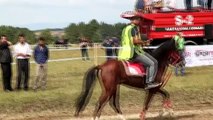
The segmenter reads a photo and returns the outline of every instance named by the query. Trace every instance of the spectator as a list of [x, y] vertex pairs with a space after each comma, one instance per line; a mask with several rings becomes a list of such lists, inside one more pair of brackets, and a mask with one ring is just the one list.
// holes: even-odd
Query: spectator
[[12, 68], [11, 67], [12, 58], [11, 53], [9, 47], [10, 45], [11, 47], [12, 43], [8, 41], [6, 36], [4, 35], [1, 36], [0, 47], [0, 60], [2, 72], [3, 86], [4, 91], [13, 91], [13, 90], [11, 86]]
[[80, 46], [81, 50], [82, 60], [90, 60], [88, 53], [88, 50], [89, 42], [86, 38], [82, 38], [80, 42]]
[[144, 0], [136, 0], [135, 9], [136, 11], [141, 12], [144, 10], [145, 2]]
[[118, 55], [119, 48], [118, 47], [120, 46], [120, 42], [118, 38], [116, 37], [112, 37], [113, 45], [113, 47], [115, 47], [113, 50], [113, 55], [116, 56]]
[[[153, 0], [136, 0], [135, 9], [135, 10], [139, 12], [143, 12], [147, 13], [150, 12]], [[145, 11], [144, 12], [144, 10], [145, 10]]]
[[207, 6], [208, 4], [208, 9], [211, 10], [212, 9], [211, 5], [212, 7], [212, 0], [208, 0]]
[[163, 8], [164, 5], [163, 2], [164, 4], [163, 0], [145, 0], [145, 6], [146, 4], [145, 9], [145, 13], [155, 13], [159, 11]]
[[183, 37], [183, 33], [182, 32], [178, 32], [174, 37], [174, 39], [176, 42], [178, 51], [182, 61], [181, 60], [181, 64], [180, 62], [179, 64], [175, 66], [175, 75], [178, 76], [178, 70], [180, 67], [180, 72], [183, 77], [185, 73], [185, 67], [184, 52], [185, 46], [184, 45], [185, 41]]
[[[164, 6], [164, 2], [165, 0], [163, 1], [163, 0], [151, 0], [152, 4], [153, 7], [155, 7], [155, 8], [162, 8]], [[168, 1], [168, 0], [167, 0]], [[170, 0], [169, 1], [170, 1]]]
[[29, 60], [30, 56], [31, 58], [32, 52], [30, 45], [26, 42], [25, 36], [24, 34], [20, 34], [18, 38], [19, 39], [18, 43], [14, 46], [14, 55], [17, 61], [17, 80], [16, 89], [19, 90], [21, 89], [21, 84], [22, 82], [23, 84], [22, 79], [24, 79], [24, 90], [27, 91], [29, 87], [29, 73], [30, 67]]
[[175, 9], [176, 4], [176, 0], [164, 0], [164, 7], [161, 9], [164, 11], [170, 11]]
[[38, 43], [39, 44], [35, 47], [34, 52], [34, 58], [37, 65], [36, 70], [36, 79], [34, 84], [34, 88], [32, 89], [37, 90], [40, 86], [43, 90], [46, 89], [47, 75], [47, 69], [48, 67], [47, 62], [49, 58], [49, 52], [48, 48], [45, 44], [45, 39], [41, 37], [40, 36]]
[[198, 0], [197, 3], [198, 1], [198, 5], [202, 6], [203, 9], [207, 9], [207, 1], [209, 0]]
[[192, 8], [192, 0], [185, 0], [184, 4], [185, 2], [185, 6], [187, 10], [191, 10]]
[[113, 40], [109, 38], [108, 38], [104, 40], [102, 46], [106, 47], [105, 48], [105, 49], [107, 60], [109, 60], [113, 58], [113, 47], [112, 49], [113, 45]]
[[144, 0], [145, 5], [145, 9], [144, 7], [145, 11], [143, 12], [148, 13], [152, 13], [153, 11], [153, 3], [152, 5], [153, 1], [154, 0]]

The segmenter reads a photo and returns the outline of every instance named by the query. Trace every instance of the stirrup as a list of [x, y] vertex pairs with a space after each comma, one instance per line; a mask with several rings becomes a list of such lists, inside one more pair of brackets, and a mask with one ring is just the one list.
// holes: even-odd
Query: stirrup
[[146, 90], [149, 89], [157, 87], [161, 85], [163, 83], [148, 83], [145, 88]]

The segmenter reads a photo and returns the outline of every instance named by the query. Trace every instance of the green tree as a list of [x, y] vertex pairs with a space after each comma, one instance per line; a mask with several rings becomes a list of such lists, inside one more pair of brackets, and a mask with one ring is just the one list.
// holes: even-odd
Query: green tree
[[22, 28], [9, 26], [0, 26], [0, 35], [4, 35], [3, 34], [7, 36], [9, 40], [10, 41], [14, 44], [15, 43], [18, 41], [18, 35], [21, 33], [25, 34], [27, 41], [27, 42], [31, 43], [35, 43], [35, 34], [33, 32], [26, 28]]
[[125, 23], [117, 23], [113, 26], [115, 27], [116, 34], [115, 32], [115, 37], [120, 38], [121, 38], [121, 35], [124, 28], [127, 24]]
[[107, 37], [116, 37], [120, 38], [122, 31], [122, 29], [127, 25], [123, 23], [109, 24], [103, 22], [99, 23], [97, 20], [93, 19], [88, 23], [81, 22], [77, 24], [73, 23], [71, 24], [66, 28], [65, 29], [65, 37], [69, 39], [71, 43], [75, 43], [79, 42], [79, 38], [84, 37], [85, 37], [92, 41], [93, 42], [101, 42]]
[[77, 25], [74, 23], [70, 24], [66, 29], [65, 27], [65, 37], [68, 38], [71, 43], [77, 43], [79, 39], [80, 35], [79, 29]]
[[94, 19], [90, 21], [87, 26], [86, 31], [85, 37], [93, 41], [92, 38], [93, 38], [95, 33], [96, 33], [99, 28], [99, 22], [98, 24], [97, 20]]
[[92, 40], [92, 41], [96, 43], [100, 42], [98, 43], [102, 42], [102, 37], [99, 29], [97, 30], [96, 31], [93, 35]]
[[51, 34], [51, 31], [48, 29], [44, 30], [43, 30], [40, 35], [40, 37], [43, 37], [46, 41], [46, 43], [49, 43], [47, 44], [52, 43], [54, 42], [54, 38]]

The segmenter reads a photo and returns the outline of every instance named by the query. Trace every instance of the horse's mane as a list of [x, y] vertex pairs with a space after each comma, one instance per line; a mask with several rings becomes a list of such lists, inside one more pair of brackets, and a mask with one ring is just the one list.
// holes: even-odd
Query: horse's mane
[[169, 40], [163, 43], [156, 49], [152, 52], [152, 56], [157, 60], [159, 61], [162, 60], [163, 57], [167, 57], [168, 53], [169, 53], [174, 50], [176, 49], [175, 42], [174, 40]]

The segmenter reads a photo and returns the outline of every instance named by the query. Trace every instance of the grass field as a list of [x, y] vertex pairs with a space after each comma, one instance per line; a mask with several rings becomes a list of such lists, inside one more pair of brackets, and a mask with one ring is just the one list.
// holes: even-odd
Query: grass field
[[[0, 92], [0, 119], [6, 119], [7, 116], [14, 116], [14, 120], [15, 119], [44, 119], [47, 115], [49, 119], [60, 116], [62, 117], [67, 116], [73, 116], [74, 108], [74, 104], [76, 99], [81, 91], [83, 75], [88, 68], [94, 65], [93, 59], [89, 61], [76, 60], [72, 61], [54, 62], [49, 63], [48, 67], [48, 78], [47, 89], [43, 91], [41, 90], [35, 92], [32, 90], [26, 91], [28, 92], [23, 91], [5, 92], [1, 89]], [[172, 76], [166, 87], [166, 88], [171, 94], [171, 99], [173, 100], [174, 108], [179, 110], [188, 109], [213, 108], [213, 67], [211, 66], [203, 67], [187, 68], [186, 72], [186, 76], [183, 77], [179, 76], [178, 77]], [[124, 113], [139, 113], [143, 105], [144, 91], [140, 90], [131, 89], [126, 87], [121, 87], [120, 100], [121, 104], [121, 108]], [[98, 82], [96, 82], [96, 87], [90, 102], [83, 114], [83, 116], [90, 116], [94, 109], [98, 98], [100, 94], [100, 87]], [[51, 59], [56, 59], [76, 57], [80, 56], [80, 51], [57, 51], [55, 52], [51, 52]], [[156, 111], [161, 109], [161, 104], [162, 98], [157, 95], [154, 99], [151, 105], [150, 111]], [[35, 77], [35, 64], [31, 64], [30, 79], [30, 85], [32, 88]], [[103, 115], [115, 114], [111, 108], [107, 105], [103, 111]], [[16, 76], [15, 64], [13, 67], [13, 87], [15, 86]], [[100, 49], [98, 54], [103, 56], [104, 50]], [[105, 59], [100, 58], [98, 63], [102, 63]], [[93, 51], [90, 51], [90, 56], [93, 57]], [[0, 84], [0, 89], [2, 88], [2, 84]]]

